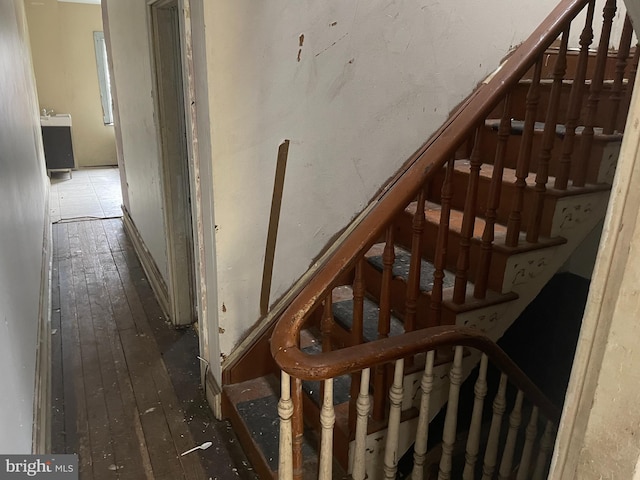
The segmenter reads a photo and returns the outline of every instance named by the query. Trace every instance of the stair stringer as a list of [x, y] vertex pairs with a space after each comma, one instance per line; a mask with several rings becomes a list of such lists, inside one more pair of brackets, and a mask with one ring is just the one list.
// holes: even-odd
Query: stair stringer
[[[552, 277], [556, 274], [586, 237], [605, 216], [610, 192], [606, 190], [579, 195], [568, 196], [558, 199], [552, 223], [551, 237], [560, 236], [566, 238], [566, 243], [512, 255], [508, 260], [505, 269], [502, 293], [513, 292], [518, 293], [518, 298], [507, 302], [461, 313], [456, 316], [456, 325], [478, 328], [487, 334], [492, 340], [497, 341], [516, 320]], [[376, 480], [383, 477], [383, 463], [387, 428], [367, 435], [365, 460], [368, 480]], [[449, 388], [448, 375], [449, 363], [434, 367], [434, 383], [431, 398], [430, 422], [447, 402]], [[403, 411], [413, 408], [419, 408], [420, 398], [421, 371], [405, 375], [403, 384], [404, 388]], [[402, 457], [415, 441], [418, 418], [414, 417], [401, 423], [400, 428], [397, 458]], [[480, 355], [475, 352], [463, 359], [463, 379], [466, 380], [479, 361]], [[353, 459], [354, 440], [349, 446], [349, 458]]]

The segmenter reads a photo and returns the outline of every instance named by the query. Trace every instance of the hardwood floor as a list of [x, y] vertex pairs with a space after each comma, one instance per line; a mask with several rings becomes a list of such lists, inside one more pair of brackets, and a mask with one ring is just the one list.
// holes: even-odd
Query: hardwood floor
[[[159, 480], [225, 478], [256, 478], [228, 424], [214, 419], [199, 386], [198, 341], [193, 329], [175, 330], [165, 320], [119, 219], [53, 224], [52, 333], [53, 453], [79, 453], [80, 479]], [[211, 448], [184, 456], [180, 453], [206, 441], [214, 442]]]

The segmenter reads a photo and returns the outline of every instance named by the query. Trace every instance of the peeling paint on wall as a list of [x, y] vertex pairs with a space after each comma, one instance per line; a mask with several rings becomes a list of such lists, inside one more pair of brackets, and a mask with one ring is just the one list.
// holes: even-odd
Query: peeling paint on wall
[[304, 34], [300, 34], [299, 39], [299, 48], [297, 57], [297, 61], [300, 62], [301, 59], [302, 47], [304, 43]]

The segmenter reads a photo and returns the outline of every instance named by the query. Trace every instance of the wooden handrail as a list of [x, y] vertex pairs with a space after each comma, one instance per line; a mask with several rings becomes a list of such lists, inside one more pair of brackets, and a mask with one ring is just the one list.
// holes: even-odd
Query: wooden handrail
[[284, 371], [293, 377], [305, 380], [324, 380], [359, 371], [411, 356], [445, 347], [461, 346], [475, 349], [487, 355], [491, 362], [507, 375], [511, 383], [524, 392], [525, 396], [541, 409], [549, 420], [558, 421], [560, 417], [560, 411], [498, 345], [478, 329], [449, 325], [428, 328], [320, 354], [308, 354], [295, 347], [287, 348], [278, 352], [275, 359]]
[[469, 136], [470, 131], [477, 127], [504, 97], [513, 86], [567, 27], [568, 23], [585, 7], [589, 0], [565, 0], [560, 2], [526, 41], [518, 47], [488, 82], [484, 83], [455, 110], [444, 125], [437, 130], [424, 145], [413, 154], [400, 171], [374, 201], [374, 206], [314, 275], [304, 289], [293, 299], [276, 324], [271, 342], [271, 352], [274, 357], [283, 358], [279, 353], [297, 345], [298, 335], [309, 313], [322, 302], [333, 286], [333, 282], [352, 267], [354, 262], [378, 238], [394, 217], [418, 192], [429, 178], [453, 156], [457, 147]]

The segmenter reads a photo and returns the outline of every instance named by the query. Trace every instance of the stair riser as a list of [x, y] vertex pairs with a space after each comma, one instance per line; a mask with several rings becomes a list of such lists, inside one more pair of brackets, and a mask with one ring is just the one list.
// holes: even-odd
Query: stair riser
[[[421, 292], [417, 299], [416, 312], [416, 328], [425, 328], [438, 325], [435, 319], [434, 312], [431, 308], [431, 296], [429, 292]], [[392, 311], [403, 318], [406, 310], [406, 302], [407, 284], [403, 279], [396, 277], [391, 281], [390, 296], [390, 303]], [[381, 289], [382, 276], [378, 270], [367, 262], [363, 270], [367, 292], [376, 302], [379, 302]], [[455, 313], [443, 306], [440, 324], [455, 324]]]
[[[492, 267], [489, 279], [489, 288], [497, 292], [501, 292], [504, 270], [508, 254], [501, 251], [494, 251], [492, 255]], [[438, 225], [432, 222], [426, 222], [421, 244], [423, 257], [427, 259], [433, 259], [435, 255]], [[460, 251], [460, 233], [450, 230], [447, 246], [446, 269], [452, 272], [456, 271], [458, 258]], [[396, 242], [410, 250], [412, 237], [411, 215], [406, 212], [396, 225]], [[468, 274], [468, 280], [474, 282], [477, 274], [477, 268], [481, 249], [480, 238], [472, 239], [470, 250], [470, 258]]]
[[[556, 48], [548, 49], [545, 53], [542, 67], [541, 78], [546, 79], [552, 79], [557, 57], [559, 51], [556, 44]], [[564, 77], [565, 80], [572, 80], [577, 69], [579, 57], [579, 50], [569, 49], [566, 56], [566, 69]], [[609, 52], [605, 63], [604, 80], [614, 80], [617, 61], [617, 52]], [[586, 78], [590, 79], [594, 77], [596, 65], [596, 52], [590, 49], [587, 64]], [[524, 74], [523, 79], [533, 79], [534, 66], [529, 71]], [[632, 52], [627, 59], [627, 72], [629, 71], [633, 58]], [[595, 44], [590, 46], [595, 49]]]
[[[520, 83], [512, 90], [510, 104], [510, 117], [517, 120], [524, 120], [526, 113], [526, 99], [531, 83]], [[604, 127], [604, 121], [608, 122], [614, 110], [615, 102], [611, 97], [612, 84], [604, 84], [598, 105], [597, 116], [598, 120], [595, 126]], [[540, 96], [535, 118], [537, 122], [545, 122], [547, 109], [552, 86], [551, 82], [545, 82], [540, 84], [539, 92]], [[566, 124], [572, 83], [563, 83], [559, 105], [557, 123]], [[578, 126], [583, 125], [588, 113], [589, 84], [583, 90]], [[626, 110], [619, 107], [615, 125], [623, 125], [626, 117]], [[504, 107], [501, 102], [487, 118], [501, 118]], [[623, 100], [628, 93], [624, 85], [621, 93]]]
[[[518, 190], [514, 184], [502, 182], [500, 200], [496, 215], [496, 222], [503, 225], [507, 225], [513, 208], [515, 198]], [[467, 195], [467, 186], [469, 182], [469, 174], [456, 170], [453, 175], [452, 184], [453, 189], [452, 208], [464, 211]], [[480, 177], [475, 214], [479, 216], [484, 216], [487, 208], [491, 179], [486, 177]], [[551, 229], [552, 216], [556, 199], [548, 194], [545, 198], [540, 231], [541, 235], [548, 235]], [[526, 187], [524, 194], [523, 209], [521, 213], [521, 231], [526, 230], [534, 203], [535, 193], [532, 187]], [[440, 172], [435, 176], [428, 192], [428, 199], [435, 202], [439, 199], [444, 179], [444, 172]], [[432, 239], [434, 244], [436, 239]]]
[[[619, 151], [621, 140], [614, 141], [596, 134], [592, 143], [586, 178], [586, 183], [611, 183], [613, 176], [605, 174], [610, 166], [607, 160], [609, 151], [613, 148]], [[483, 161], [488, 164], [493, 164], [498, 140], [497, 132], [490, 128], [484, 128], [482, 142]], [[522, 135], [511, 135], [507, 141], [504, 167], [515, 169], [517, 165]], [[531, 181], [535, 179], [534, 174], [538, 171], [539, 157], [542, 147], [543, 131], [536, 131], [532, 144], [531, 161], [529, 169]], [[560, 162], [563, 146], [563, 139], [556, 134], [549, 164], [549, 176], [557, 176], [560, 171]], [[580, 135], [575, 138], [569, 179], [574, 178], [579, 168]]]

